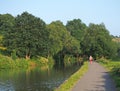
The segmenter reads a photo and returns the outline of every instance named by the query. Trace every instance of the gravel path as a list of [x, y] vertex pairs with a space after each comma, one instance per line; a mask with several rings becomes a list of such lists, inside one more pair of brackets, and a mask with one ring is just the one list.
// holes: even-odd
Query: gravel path
[[87, 73], [83, 76], [73, 88], [72, 91], [116, 91], [115, 84], [114, 83], [107, 72], [104, 68], [105, 67], [103, 67], [97, 63], [95, 62], [91, 64], [89, 64], [89, 69]]

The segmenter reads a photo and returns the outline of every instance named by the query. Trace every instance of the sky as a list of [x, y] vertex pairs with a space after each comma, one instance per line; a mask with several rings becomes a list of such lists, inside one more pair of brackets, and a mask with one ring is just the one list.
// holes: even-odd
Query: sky
[[35, 16], [40, 18], [48, 24], [52, 22], [53, 21], [59, 20], [66, 24], [68, 20], [69, 21], [75, 19], [81, 19], [83, 23], [85, 23], [88, 27], [89, 23], [92, 23], [97, 24], [104, 23], [106, 27], [110, 33], [112, 35], [116, 36], [120, 36], [120, 0], [1, 0], [0, 3], [0, 14], [4, 14], [8, 13], [14, 16], [20, 15], [22, 13], [26, 11], [31, 14]]

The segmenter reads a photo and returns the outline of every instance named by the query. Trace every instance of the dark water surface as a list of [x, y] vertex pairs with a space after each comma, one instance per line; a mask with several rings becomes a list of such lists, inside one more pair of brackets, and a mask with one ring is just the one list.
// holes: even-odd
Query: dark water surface
[[43, 69], [37, 68], [33, 69], [21, 70], [0, 70], [0, 91], [53, 91], [53, 89], [57, 87], [62, 83], [72, 74], [80, 67], [74, 65], [74, 66], [62, 69], [52, 68], [53, 69], [45, 68], [41, 68]]

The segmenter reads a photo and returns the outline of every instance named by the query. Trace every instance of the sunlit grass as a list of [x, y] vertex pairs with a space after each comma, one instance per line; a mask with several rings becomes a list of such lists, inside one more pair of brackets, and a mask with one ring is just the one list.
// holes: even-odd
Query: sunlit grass
[[30, 59], [28, 60], [24, 58], [20, 58], [12, 59], [12, 57], [5, 56], [0, 54], [0, 69], [25, 69], [30, 67], [34, 68], [32, 67], [44, 67], [44, 66], [48, 67], [49, 65], [52, 66], [54, 65], [54, 61], [53, 60], [49, 58], [49, 59], [42, 57], [41, 57], [34, 59]]

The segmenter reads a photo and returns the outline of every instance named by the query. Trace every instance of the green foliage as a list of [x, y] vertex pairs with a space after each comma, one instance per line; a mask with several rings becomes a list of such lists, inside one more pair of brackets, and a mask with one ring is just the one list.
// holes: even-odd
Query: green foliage
[[64, 47], [64, 52], [68, 54], [75, 55], [80, 54], [81, 53], [79, 41], [74, 38], [75, 37], [69, 36], [67, 39], [66, 45]]
[[[73, 42], [73, 45], [77, 45], [72, 47], [74, 51], [74, 52], [71, 53], [75, 55], [76, 54], [76, 56], [78, 56], [81, 55], [82, 52], [80, 43], [81, 43], [82, 40], [83, 38], [86, 30], [86, 31], [87, 27], [80, 19], [73, 19], [72, 21], [69, 21], [67, 22], [66, 27], [68, 32], [69, 31], [72, 37], [73, 36], [77, 41], [71, 41], [71, 42]], [[69, 48], [68, 46], [67, 48]], [[70, 42], [70, 41], [69, 42]]]
[[0, 34], [4, 35], [13, 29], [14, 23], [14, 17], [12, 15], [8, 14], [5, 14], [1, 15], [0, 13]]
[[28, 66], [28, 61], [27, 63], [26, 59], [18, 59], [14, 60], [10, 57], [5, 56], [1, 55], [0, 56], [0, 69], [13, 69], [17, 68], [15, 69], [20, 68], [27, 68]]
[[64, 60], [64, 65], [67, 66], [71, 65], [77, 62], [77, 58], [72, 55], [65, 55]]
[[116, 43], [117, 47], [117, 56], [119, 56], [120, 58], [120, 38], [116, 37], [112, 37], [114, 38], [112, 40]]
[[23, 59], [17, 59], [14, 61], [15, 63], [16, 68], [28, 68], [29, 66], [29, 61], [25, 60], [27, 59], [21, 58]]
[[101, 58], [97, 60], [99, 63], [105, 64], [109, 64], [109, 60], [104, 58], [104, 57]]
[[3, 53], [1, 52], [7, 50], [5, 49], [7, 48], [3, 47], [2, 40], [3, 42], [3, 35], [0, 35], [0, 52]]
[[17, 59], [16, 51], [14, 49], [13, 52], [11, 54], [12, 59], [15, 60]]
[[49, 46], [50, 50], [49, 48], [49, 53], [53, 55], [59, 52], [59, 51], [63, 49], [64, 40], [66, 40], [66, 34], [67, 36], [66, 31], [66, 30], [63, 24], [61, 23], [63, 22], [57, 21], [55, 22], [53, 22], [47, 26], [47, 28], [49, 32], [50, 35], [49, 36], [50, 41], [49, 43], [50, 45]]
[[48, 61], [49, 62], [47, 58], [42, 57], [38, 57], [36, 61], [37, 63], [37, 65], [42, 66], [48, 65]]
[[19, 58], [13, 59], [13, 58], [1, 55], [0, 56], [0, 69], [25, 69], [32, 66], [33, 67], [38, 67], [36, 66], [41, 67], [46, 66], [53, 67], [54, 63], [54, 61], [52, 57], [49, 57], [48, 59], [44, 57], [39, 57], [35, 59], [31, 59], [27, 60], [24, 58]]
[[87, 27], [86, 26], [80, 19], [73, 19], [72, 21], [68, 21], [66, 25], [67, 30], [71, 33], [70, 34], [78, 40], [79, 40], [80, 42], [83, 37], [85, 31]]
[[91, 55], [95, 58], [99, 58], [103, 57], [108, 58], [113, 57], [120, 54], [120, 50], [119, 39], [115, 44], [116, 40], [112, 40], [113, 37], [111, 37], [108, 31], [103, 23], [101, 24], [93, 24], [91, 23], [88, 27], [79, 19], [74, 19], [70, 21], [67, 22], [66, 26], [60, 21], [54, 21], [47, 25], [45, 23], [43, 20], [30, 14], [28, 12], [24, 12], [20, 15], [17, 15], [17, 17], [13, 17], [13, 16], [9, 14], [5, 14], [1, 15], [0, 13], [0, 49], [4, 49], [0, 52], [7, 55], [12, 56], [12, 59], [16, 60], [18, 56], [20, 58], [24, 58], [26, 57], [27, 59], [32, 58], [39, 56], [48, 58], [49, 57], [55, 58], [55, 60], [64, 62], [64, 60], [66, 64], [66, 60], [68, 55], [72, 55], [74, 57], [79, 57], [79, 56], [83, 57], [87, 57]]
[[14, 62], [11, 58], [6, 56], [0, 55], [0, 69], [5, 69], [14, 68], [15, 67], [15, 63]]
[[49, 62], [48, 63], [49, 67], [52, 68], [55, 62], [55, 61], [52, 56], [50, 56], [47, 58]]
[[51, 55], [52, 57], [53, 55], [56, 61], [57, 59], [58, 63], [62, 64], [58, 61], [62, 61], [64, 64], [65, 59], [64, 61], [64, 56], [68, 54], [73, 55], [79, 54], [80, 52], [80, 46], [79, 41], [75, 39], [75, 38], [71, 36], [69, 32], [68, 32], [66, 28], [63, 24], [63, 23], [59, 21], [54, 21], [56, 22], [53, 22], [47, 26], [47, 28], [49, 32], [50, 35], [49, 36], [50, 41], [49, 42], [49, 52]]
[[7, 46], [8, 50], [8, 51], [12, 52], [15, 48], [16, 52], [16, 54], [20, 57], [26, 57], [24, 56], [29, 57], [38, 55], [42, 55], [45, 56], [44, 52], [45, 52], [47, 45], [46, 40], [47, 42], [47, 32], [45, 27], [46, 27], [45, 23], [39, 18], [36, 17], [26, 12], [25, 12], [20, 15], [19, 15], [15, 18], [15, 22], [14, 29], [9, 32], [10, 33], [6, 35], [4, 39], [4, 44], [6, 48]]
[[41, 67], [45, 68], [43, 67], [48, 68], [52, 68], [54, 65], [54, 59], [51, 57], [46, 58], [44, 57], [38, 56], [38, 57], [30, 59], [28, 61], [30, 67], [38, 67], [43, 68]]
[[106, 57], [111, 57], [116, 55], [116, 46], [114, 42], [112, 40], [111, 36], [110, 36], [108, 31], [105, 27], [104, 24], [99, 24], [101, 25], [95, 24], [90, 24], [87, 30], [86, 31], [86, 32], [83, 39], [80, 44], [81, 44], [81, 48], [83, 56], [84, 55], [88, 55], [86, 56], [92, 55], [95, 57], [93, 58], [98, 58], [103, 56]]

